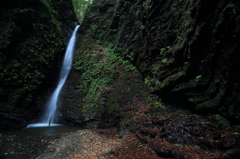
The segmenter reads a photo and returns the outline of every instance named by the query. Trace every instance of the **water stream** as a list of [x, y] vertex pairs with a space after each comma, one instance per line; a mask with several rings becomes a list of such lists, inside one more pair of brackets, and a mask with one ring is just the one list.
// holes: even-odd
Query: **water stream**
[[57, 105], [60, 92], [64, 84], [71, 69], [75, 46], [77, 31], [80, 26], [81, 25], [77, 25], [74, 30], [68, 44], [65, 54], [61, 70], [60, 78], [58, 83], [57, 87], [53, 93], [46, 106], [46, 109], [43, 115], [43, 116], [42, 120], [38, 123], [31, 124], [27, 126], [27, 128], [36, 127], [58, 126], [62, 125], [61, 124], [57, 124]]

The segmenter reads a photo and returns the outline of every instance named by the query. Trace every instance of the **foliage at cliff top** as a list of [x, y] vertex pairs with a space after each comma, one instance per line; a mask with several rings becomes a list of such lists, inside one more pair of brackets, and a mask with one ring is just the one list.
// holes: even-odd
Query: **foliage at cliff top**
[[90, 5], [91, 5], [93, 0], [72, 0], [72, 3], [74, 7], [74, 10], [78, 19], [80, 23], [83, 21], [85, 14], [86, 11], [89, 6]]

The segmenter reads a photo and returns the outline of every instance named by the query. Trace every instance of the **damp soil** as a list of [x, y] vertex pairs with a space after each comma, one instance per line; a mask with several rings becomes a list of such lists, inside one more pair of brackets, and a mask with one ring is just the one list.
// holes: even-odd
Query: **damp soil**
[[[237, 132], [231, 131], [231, 128], [221, 129], [217, 129], [205, 120], [205, 123], [199, 124], [189, 124], [187, 119], [185, 122], [180, 121], [188, 116], [184, 115], [171, 120], [160, 127], [160, 128], [155, 124], [167, 119], [156, 119], [152, 121], [146, 120], [141, 121], [138, 130], [126, 129], [120, 130], [116, 128], [102, 129], [85, 129], [72, 132], [58, 133], [48, 133], [44, 135], [34, 134], [35, 135], [11, 134], [1, 134], [0, 138], [1, 144], [1, 158], [10, 159], [18, 159], [22, 158], [27, 159], [66, 159], [64, 158], [73, 159], [123, 159], [163, 159], [161, 158], [176, 159], [180, 158], [187, 159], [199, 159], [203, 158], [210, 159], [234, 159], [239, 157], [239, 136]], [[180, 120], [175, 124], [171, 123], [176, 119]]]
[[86, 129], [84, 130], [80, 130], [76, 132], [63, 137], [55, 142], [50, 143], [45, 153], [38, 157], [40, 159], [46, 159], [50, 158], [55, 159], [66, 159], [64, 158], [73, 159], [92, 159], [115, 158], [148, 158], [155, 159], [159, 158], [153, 150], [147, 145], [140, 142], [137, 137], [132, 133], [128, 132], [123, 136], [119, 136], [117, 129]]
[[26, 129], [13, 133], [2, 133], [0, 137], [1, 145], [1, 158], [12, 159], [24, 158], [25, 159], [31, 158], [38, 159], [102, 159], [158, 159], [166, 158], [171, 159], [236, 159], [240, 157], [240, 136], [239, 129], [231, 125], [223, 127], [216, 121], [209, 117], [184, 113], [177, 111], [173, 112], [169, 112], [168, 108], [161, 108], [161, 113], [156, 111], [150, 116], [146, 116], [151, 111], [140, 110], [138, 117], [128, 118], [132, 121], [124, 128], [119, 125], [115, 128], [101, 129], [76, 129], [66, 132], [58, 130], [54, 131], [48, 131], [51, 133], [42, 133], [33, 129], [33, 133], [25, 134]]

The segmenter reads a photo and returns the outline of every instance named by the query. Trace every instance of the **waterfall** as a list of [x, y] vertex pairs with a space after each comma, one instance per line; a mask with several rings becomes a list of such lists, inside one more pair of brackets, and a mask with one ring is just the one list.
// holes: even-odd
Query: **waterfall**
[[81, 25], [77, 25], [74, 30], [68, 44], [65, 54], [61, 70], [60, 77], [57, 87], [50, 98], [46, 106], [46, 109], [43, 115], [42, 121], [40, 121], [40, 123], [31, 124], [27, 126], [27, 128], [34, 127], [56, 126], [60, 125], [61, 124], [57, 124], [57, 113], [56, 115], [57, 108], [57, 104], [60, 92], [64, 84], [71, 69], [75, 46], [76, 38], [77, 31], [80, 26]]

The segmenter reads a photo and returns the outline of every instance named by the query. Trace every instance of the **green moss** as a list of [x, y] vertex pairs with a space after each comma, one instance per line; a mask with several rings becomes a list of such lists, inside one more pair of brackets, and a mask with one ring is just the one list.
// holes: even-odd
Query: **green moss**
[[[85, 112], [90, 110], [100, 105], [102, 96], [108, 88], [107, 88], [114, 80], [120, 76], [121, 72], [137, 72], [136, 68], [128, 61], [119, 56], [119, 49], [112, 44], [106, 45], [104, 48], [103, 45], [96, 41], [90, 41], [90, 38], [84, 41], [76, 52], [75, 60], [73, 65], [75, 69], [82, 72], [80, 77], [81, 83], [78, 88], [78, 93], [84, 93], [85, 95], [83, 100], [84, 104], [82, 111]], [[115, 101], [115, 94], [111, 95], [109, 100], [110, 104], [108, 105], [109, 109], [109, 113], [114, 112], [117, 107]], [[92, 45], [86, 45], [90, 43]]]
[[165, 106], [161, 103], [156, 101], [154, 104], [155, 109], [156, 108], [161, 108]]
[[[26, 4], [27, 8], [18, 8], [16, 4], [14, 9], [13, 6], [6, 9], [0, 9], [4, 12], [3, 19], [0, 23], [0, 38], [2, 39], [0, 43], [0, 75], [1, 89], [6, 91], [2, 94], [6, 96], [15, 96], [12, 101], [10, 97], [8, 102], [15, 106], [17, 101], [25, 102], [24, 106], [31, 102], [34, 96], [34, 93], [39, 87], [49, 70], [52, 66], [54, 59], [62, 53], [63, 53], [65, 46], [65, 42], [62, 35], [61, 23], [55, 19], [59, 18], [57, 11], [53, 10], [49, 0], [41, 0], [37, 7], [34, 5]], [[8, 94], [10, 89], [12, 93]]]
[[182, 109], [178, 109], [177, 108], [176, 113], [185, 114], [189, 114], [188, 110]]
[[0, 49], [6, 48], [10, 43], [11, 41], [11, 39], [14, 35], [14, 33], [19, 32], [20, 28], [16, 26], [15, 22], [11, 20], [7, 20], [9, 21], [0, 21], [0, 40], [1, 38], [0, 45]]
[[159, 90], [163, 88], [168, 86], [169, 85], [174, 82], [181, 77], [185, 75], [185, 73], [181, 71], [180, 71], [176, 73], [172, 75], [171, 75], [166, 78], [161, 82], [160, 82], [154, 86], [154, 90]]
[[131, 123], [131, 119], [126, 119], [122, 121], [120, 125], [120, 128], [123, 129], [127, 128], [130, 123]]
[[61, 31], [61, 24], [57, 19], [57, 18], [61, 18], [60, 17], [57, 11], [53, 9], [53, 7], [51, 5], [49, 0], [40, 0], [45, 6], [48, 10], [52, 19], [52, 22], [55, 24], [58, 31]]
[[114, 42], [118, 47], [119, 41], [120, 43], [120, 38], [121, 38], [123, 31], [124, 33], [125, 26], [127, 22], [128, 21], [123, 21], [123, 24], [118, 27], [116, 36], [115, 37]]
[[161, 61], [164, 63], [168, 63], [168, 59], [166, 58]]
[[206, 108], [215, 109], [218, 107], [219, 107], [220, 102], [222, 98], [225, 94], [225, 83], [227, 82], [223, 82], [220, 87], [220, 89], [215, 97], [211, 99], [196, 105], [196, 109], [198, 110], [202, 110]]
[[92, 4], [92, 0], [87, 1], [85, 0], [72, 0], [72, 5], [73, 3], [74, 10], [78, 19], [80, 23], [83, 21], [85, 14], [86, 11], [88, 7]]
[[198, 75], [197, 77], [196, 75], [196, 82], [200, 81], [202, 77], [202, 75]]
[[229, 126], [230, 126], [230, 122], [225, 118], [222, 116], [218, 114], [214, 115], [213, 114], [212, 118], [216, 123], [214, 124], [218, 127], [225, 128]]

